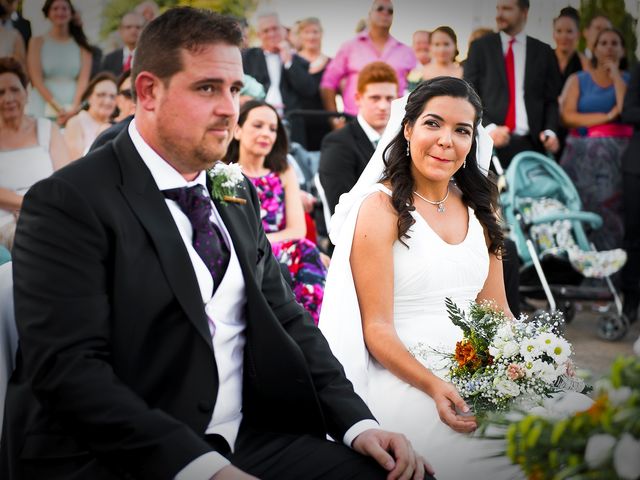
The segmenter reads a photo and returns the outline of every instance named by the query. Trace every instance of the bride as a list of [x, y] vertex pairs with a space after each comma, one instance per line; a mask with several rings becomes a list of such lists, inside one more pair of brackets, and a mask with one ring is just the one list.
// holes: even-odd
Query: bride
[[[438, 77], [420, 84], [409, 96], [403, 112], [395, 104], [390, 124], [367, 168], [353, 190], [342, 197], [331, 224], [331, 237], [336, 246], [327, 280], [320, 327], [357, 391], [366, 401], [383, 428], [404, 433], [418, 452], [431, 463], [439, 480], [467, 478], [518, 478], [520, 472], [504, 457], [487, 458], [499, 454], [501, 446], [472, 436], [477, 421], [453, 385], [447, 381], [438, 355], [411, 354], [419, 342], [440, 351], [452, 351], [463, 332], [447, 318], [444, 300], [449, 296], [463, 309], [472, 301], [491, 299], [510, 316], [504, 289], [501, 258], [503, 236], [496, 217], [498, 189], [485, 175], [491, 153], [491, 141], [478, 134], [482, 107], [479, 97], [466, 81], [450, 77]], [[401, 119], [401, 124], [395, 130], [391, 123]]]

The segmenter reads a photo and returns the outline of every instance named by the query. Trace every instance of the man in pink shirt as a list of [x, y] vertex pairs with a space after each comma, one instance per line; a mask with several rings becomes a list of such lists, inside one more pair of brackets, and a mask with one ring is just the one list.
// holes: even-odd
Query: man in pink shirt
[[326, 111], [337, 111], [336, 104], [336, 94], [339, 90], [342, 80], [346, 80], [342, 94], [344, 106], [344, 112], [355, 116], [359, 112], [355, 100], [358, 73], [366, 65], [375, 61], [383, 61], [389, 64], [396, 72], [399, 83], [399, 95], [403, 94], [406, 88], [407, 83], [406, 79], [408, 74], [416, 65], [416, 58], [411, 48], [400, 42], [389, 34], [393, 19], [393, 3], [389, 0], [375, 0], [369, 12], [368, 19], [368, 28], [349, 41], [342, 45], [335, 57], [326, 68], [321, 84], [321, 93]]

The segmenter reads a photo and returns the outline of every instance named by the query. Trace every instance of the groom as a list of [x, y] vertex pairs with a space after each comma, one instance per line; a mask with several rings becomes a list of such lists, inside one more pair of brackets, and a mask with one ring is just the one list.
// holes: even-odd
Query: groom
[[[20, 338], [17, 366], [8, 388], [0, 465], [0, 478], [95, 479], [175, 479], [318, 478], [423, 478], [425, 465], [402, 436], [379, 430], [369, 410], [356, 394], [320, 333], [284, 283], [261, 226], [258, 199], [245, 178], [234, 194], [241, 200], [223, 204], [210, 198], [205, 170], [224, 154], [236, 120], [243, 75], [240, 51], [241, 33], [234, 21], [218, 15], [186, 7], [168, 11], [146, 26], [137, 46], [133, 72], [138, 99], [134, 122], [113, 141], [33, 187], [25, 199], [14, 249], [15, 306]], [[338, 443], [325, 441], [328, 432]]]

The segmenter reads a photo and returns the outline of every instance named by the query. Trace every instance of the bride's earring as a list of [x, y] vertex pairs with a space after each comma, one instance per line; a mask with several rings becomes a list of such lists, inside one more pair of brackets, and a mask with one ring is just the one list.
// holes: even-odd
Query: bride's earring
[[409, 157], [410, 157], [410, 143], [408, 139], [407, 141], [406, 156]]
[[463, 164], [462, 168], [466, 168], [466, 157], [464, 161], [463, 160]]

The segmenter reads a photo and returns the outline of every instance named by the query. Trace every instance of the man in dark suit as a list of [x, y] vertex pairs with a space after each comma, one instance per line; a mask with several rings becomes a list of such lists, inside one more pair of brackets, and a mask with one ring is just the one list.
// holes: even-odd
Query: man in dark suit
[[634, 134], [622, 158], [623, 182], [624, 236], [624, 247], [628, 255], [627, 262], [622, 271], [622, 288], [624, 295], [624, 306], [623, 311], [631, 323], [637, 321], [640, 302], [640, 194], [640, 163], [638, 159], [640, 152], [640, 65], [636, 65], [631, 75], [624, 101], [624, 105], [621, 115], [622, 122], [634, 125]]
[[484, 109], [483, 122], [493, 139], [499, 158], [505, 168], [513, 156], [522, 151], [531, 150], [554, 153], [560, 148], [556, 133], [559, 123], [557, 98], [560, 92], [561, 78], [553, 52], [548, 45], [524, 33], [529, 7], [529, 0], [498, 0], [496, 10], [496, 20], [499, 33], [488, 34], [472, 43], [464, 67], [464, 78], [472, 84], [482, 99]]
[[106, 70], [111, 72], [117, 77], [131, 68], [135, 49], [141, 31], [144, 25], [144, 19], [140, 14], [133, 12], [129, 12], [122, 17], [118, 31], [124, 46], [113, 51], [103, 58], [101, 66], [101, 70]]
[[[236, 123], [243, 75], [240, 51], [241, 34], [235, 21], [208, 11], [176, 7], [150, 22], [141, 36], [133, 71], [137, 96], [135, 120], [115, 140], [34, 186], [25, 198], [14, 249], [15, 310], [20, 340], [17, 367], [8, 386], [0, 461], [0, 478], [95, 479], [192, 479], [311, 478], [385, 478], [390, 471], [390, 478], [422, 477], [424, 464], [402, 436], [379, 430], [368, 408], [356, 394], [317, 328], [286, 286], [261, 225], [259, 200], [249, 180], [223, 168], [227, 186], [225, 203], [208, 193], [212, 183], [205, 172], [224, 154]], [[339, 443], [325, 440], [328, 433]]]
[[[257, 24], [257, 33], [262, 46], [245, 50], [242, 55], [244, 72], [254, 78], [263, 85], [266, 92], [265, 100], [273, 106], [283, 118], [290, 111], [302, 108], [301, 98], [317, 95], [318, 89], [317, 84], [309, 73], [309, 63], [304, 59], [293, 52], [291, 46], [284, 38], [284, 29], [276, 13], [266, 13], [258, 17]], [[303, 122], [295, 122], [289, 126], [291, 139], [305, 146], [306, 144]]]
[[0, 19], [3, 23], [10, 22], [11, 26], [19, 32], [24, 41], [25, 48], [28, 46], [31, 35], [31, 25], [29, 21], [22, 17], [22, 15], [17, 10], [18, 4], [18, 0], [0, 0]]
[[330, 133], [323, 139], [318, 172], [329, 209], [332, 215], [339, 200], [340, 195], [350, 190], [355, 184], [368, 163], [389, 120], [391, 103], [398, 95], [398, 80], [394, 69], [384, 62], [373, 62], [364, 67], [359, 74], [355, 99], [358, 107], [357, 118], [347, 123], [344, 127]]

